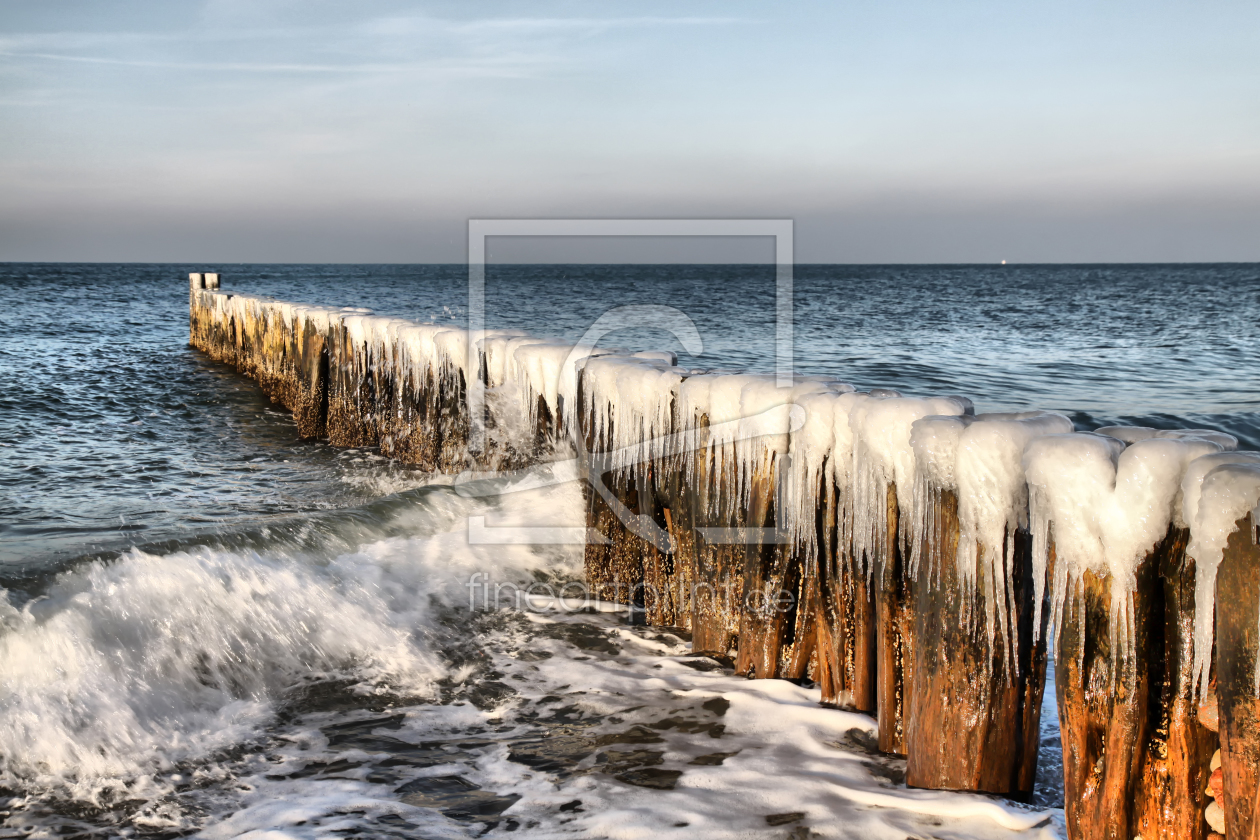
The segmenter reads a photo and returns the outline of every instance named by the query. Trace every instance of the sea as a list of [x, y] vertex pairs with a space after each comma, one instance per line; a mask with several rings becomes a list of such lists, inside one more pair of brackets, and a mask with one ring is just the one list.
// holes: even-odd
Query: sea
[[[1052, 675], [1043, 712], [1038, 792], [1032, 801], [906, 789], [904, 763], [874, 751], [870, 717], [821, 707], [812, 684], [736, 678], [721, 661], [691, 655], [685, 632], [643, 626], [613, 604], [572, 609], [548, 595], [582, 579], [581, 545], [473, 540], [468, 522], [526, 526], [583, 524], [582, 489], [549, 466], [467, 485], [394, 462], [373, 451], [299, 440], [291, 417], [246, 378], [188, 346], [188, 271], [220, 271], [223, 289], [456, 325], [469, 319], [469, 273], [465, 265], [0, 264], [0, 817], [0, 837], [457, 838], [482, 836], [640, 838], [1060, 838], [1063, 792]], [[795, 266], [789, 308], [772, 265], [489, 265], [484, 276], [484, 325], [573, 340], [613, 309], [652, 306], [693, 321], [703, 347], [650, 325], [610, 333], [600, 346], [675, 350], [685, 366], [769, 372], [790, 351], [795, 370], [915, 395], [964, 394], [982, 411], [1042, 408], [1066, 413], [1081, 431], [1113, 424], [1221, 429], [1260, 449], [1260, 264]]]

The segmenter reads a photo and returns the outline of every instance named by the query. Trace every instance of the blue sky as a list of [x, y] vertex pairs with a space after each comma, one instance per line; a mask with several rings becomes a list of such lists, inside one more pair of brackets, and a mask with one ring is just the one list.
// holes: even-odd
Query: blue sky
[[[1260, 3], [896, 2], [770, 4], [733, 2], [333, 3], [260, 0], [54, 3], [0, 0], [0, 260], [461, 262], [468, 217], [784, 217], [796, 219], [797, 257], [805, 262], [1177, 261], [1260, 260]], [[494, 259], [749, 259], [762, 253], [754, 243], [703, 243], [676, 253], [661, 245], [501, 242], [491, 248]]]

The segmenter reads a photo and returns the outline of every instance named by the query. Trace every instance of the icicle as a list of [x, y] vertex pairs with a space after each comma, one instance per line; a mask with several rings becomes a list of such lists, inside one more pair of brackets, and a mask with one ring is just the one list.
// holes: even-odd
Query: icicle
[[1260, 505], [1260, 453], [1232, 452], [1200, 457], [1189, 465], [1181, 483], [1183, 500], [1182, 518], [1189, 524], [1191, 534], [1186, 555], [1195, 561], [1196, 601], [1194, 627], [1194, 650], [1192, 680], [1197, 683], [1201, 698], [1206, 698], [1208, 686], [1207, 673], [1211, 662], [1214, 628], [1216, 578], [1228, 538], [1235, 529], [1237, 521]]
[[[819, 549], [817, 532], [815, 527], [817, 512], [823, 502], [821, 492], [829, 477], [827, 473], [828, 466], [834, 456], [836, 408], [841, 394], [854, 392], [853, 386], [842, 383], [831, 383], [826, 393], [807, 393], [795, 398], [795, 402], [804, 412], [804, 420], [799, 430], [791, 434], [790, 445], [790, 498], [787, 507], [787, 524], [792, 540], [803, 554], [810, 574], [815, 572]], [[844, 457], [851, 457], [851, 451], [845, 451]]]
[[853, 548], [855, 557], [865, 557], [865, 563], [882, 563], [885, 559], [888, 531], [887, 488], [890, 484], [898, 486], [899, 513], [909, 524], [913, 515], [914, 453], [910, 443], [911, 428], [915, 420], [932, 415], [964, 415], [970, 403], [951, 397], [915, 398], [895, 397], [887, 399], [870, 399], [857, 403], [848, 417], [854, 440], [852, 478]]
[[1198, 439], [1146, 438], [1127, 447], [1117, 438], [1089, 433], [1044, 436], [1029, 443], [1022, 459], [1030, 488], [1034, 539], [1034, 578], [1038, 605], [1048, 557], [1048, 536], [1052, 528], [1056, 555], [1055, 614], [1061, 616], [1063, 599], [1070, 586], [1074, 590], [1086, 570], [1111, 579], [1111, 635], [1119, 647], [1120, 659], [1127, 662], [1134, 654], [1129, 623], [1138, 565], [1165, 536], [1173, 515], [1173, 505], [1189, 462], [1202, 455], [1220, 451], [1219, 443]]
[[686, 372], [661, 360], [631, 356], [608, 355], [588, 359], [582, 369], [583, 413], [592, 418], [596, 446], [607, 453], [613, 470], [630, 472], [641, 477], [646, 476], [647, 466], [653, 461], [678, 454], [674, 436], [674, 403]]

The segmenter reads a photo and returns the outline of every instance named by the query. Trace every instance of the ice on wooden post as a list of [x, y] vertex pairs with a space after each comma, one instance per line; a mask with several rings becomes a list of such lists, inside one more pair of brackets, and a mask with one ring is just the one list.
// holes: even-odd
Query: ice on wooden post
[[738, 495], [748, 528], [775, 535], [771, 541], [750, 536], [744, 543], [743, 593], [739, 623], [737, 672], [757, 677], [803, 678], [814, 650], [814, 577], [808, 573], [807, 559], [790, 540], [793, 526], [791, 441], [804, 425], [805, 412], [799, 401], [853, 390], [851, 385], [823, 379], [800, 378], [791, 385], [781, 387], [774, 377], [765, 376], [745, 383], [741, 389], [738, 439], [733, 450], [737, 480], [742, 490]]
[[971, 402], [959, 397], [895, 398], [860, 401], [848, 417], [854, 440], [852, 468], [853, 555], [864, 563], [875, 584], [879, 743], [881, 751], [906, 754], [904, 719], [908, 691], [912, 691], [910, 667], [913, 660], [915, 624], [913, 586], [905, 556], [910, 523], [913, 512], [914, 454], [910, 441], [913, 422], [931, 415], [961, 415], [971, 413]]
[[1212, 652], [1217, 573], [1229, 535], [1235, 530], [1236, 523], [1247, 511], [1239, 512], [1239, 504], [1245, 507], [1246, 498], [1241, 494], [1236, 502], [1222, 476], [1206, 506], [1201, 508], [1205, 479], [1218, 468], [1230, 465], [1260, 468], [1260, 452], [1224, 452], [1200, 457], [1189, 465], [1182, 480], [1181, 503], [1175, 512], [1179, 526], [1190, 528], [1190, 540], [1186, 554], [1195, 561], [1195, 581], [1196, 601], [1194, 625], [1194, 679], [1201, 698], [1206, 697]]
[[[877, 707], [877, 628], [874, 588], [863, 558], [854, 554], [852, 536], [854, 511], [852, 485], [855, 438], [849, 415], [868, 401], [897, 397], [901, 394], [885, 388], [864, 393], [850, 392], [805, 396], [799, 403], [807, 416], [793, 443], [794, 450], [805, 456], [797, 484], [808, 480], [819, 458], [823, 459], [820, 497], [812, 515], [818, 518], [816, 592], [814, 599], [816, 647], [815, 678], [821, 685], [823, 703], [874, 713]], [[807, 532], [811, 514], [806, 491], [794, 500], [789, 524], [794, 534]], [[807, 542], [805, 548], [806, 563], [810, 562], [811, 552]]]
[[1215, 464], [1202, 479], [1197, 511], [1191, 522], [1191, 541], [1189, 551], [1201, 564], [1213, 566], [1217, 697], [1220, 717], [1220, 758], [1224, 795], [1216, 802], [1223, 807], [1226, 837], [1260, 837], [1260, 547], [1257, 543], [1257, 528], [1260, 524], [1260, 465], [1250, 458], [1245, 462]]
[[[608, 597], [642, 606], [649, 621], [660, 624], [688, 624], [690, 608], [686, 604], [690, 569], [678, 565], [669, 542], [674, 502], [664, 491], [677, 489], [668, 483], [673, 443], [675, 394], [687, 372], [667, 364], [667, 360], [618, 355], [596, 355], [580, 346], [570, 352], [580, 356], [580, 388], [573, 386], [574, 421], [575, 439], [588, 453], [588, 521], [592, 529], [605, 537], [605, 545], [588, 544], [586, 554], [588, 581]], [[557, 392], [570, 390], [563, 383]]]
[[916, 462], [910, 533], [910, 569], [915, 589], [915, 639], [913, 675], [906, 716], [907, 782], [918, 787], [985, 791], [1028, 797], [1035, 781], [1041, 703], [1045, 674], [1045, 641], [1034, 641], [1032, 567], [1028, 534], [1027, 489], [1022, 463], [1023, 450], [1035, 437], [1072, 431], [1069, 418], [1046, 412], [967, 416], [929, 416], [914, 422], [910, 439]]
[[[1070, 836], [1174, 836], [1179, 831], [1198, 832], [1200, 811], [1190, 787], [1199, 782], [1201, 741], [1195, 736], [1188, 679], [1181, 679], [1181, 662], [1189, 672], [1189, 639], [1184, 624], [1167, 624], [1160, 618], [1191, 603], [1184, 566], [1185, 535], [1174, 527], [1173, 517], [1186, 469], [1195, 458], [1220, 451], [1221, 444], [1198, 437], [1151, 436], [1128, 445], [1108, 435], [1082, 433], [1042, 437], [1030, 443], [1023, 458], [1029, 485], [1036, 581], [1053, 580], [1052, 618], [1056, 647], [1056, 674], [1063, 745], [1067, 820]], [[1170, 791], [1191, 791], [1169, 807]], [[1168, 662], [1173, 670], [1165, 683], [1151, 683], [1163, 677]]]

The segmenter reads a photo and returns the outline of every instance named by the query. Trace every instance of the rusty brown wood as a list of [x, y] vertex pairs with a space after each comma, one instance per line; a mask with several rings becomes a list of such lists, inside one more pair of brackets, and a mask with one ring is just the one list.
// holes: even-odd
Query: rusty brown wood
[[1151, 647], [1145, 651], [1153, 693], [1150, 709], [1151, 717], [1135, 799], [1134, 833], [1148, 840], [1204, 840], [1209, 830], [1202, 813], [1210, 800], [1205, 792], [1210, 774], [1208, 765], [1218, 745], [1218, 737], [1198, 720], [1198, 705], [1192, 683], [1195, 594], [1195, 564], [1185, 553], [1189, 530], [1172, 528], [1153, 557], [1159, 568], [1159, 588], [1153, 606]]
[[825, 480], [822, 509], [819, 513], [819, 561], [816, 581], [815, 620], [817, 679], [821, 685], [822, 703], [874, 714], [877, 707], [877, 628], [874, 589], [871, 578], [853, 553], [851, 540], [841, 525], [847, 512], [841, 509], [833, 480], [829, 476]]
[[1010, 632], [995, 622], [992, 633], [987, 625], [983, 593], [991, 583], [985, 580], [985, 564], [974, 558], [970, 584], [961, 579], [956, 557], [958, 537], [957, 498], [952, 492], [943, 492], [935, 505], [939, 544], [924, 544], [917, 574], [912, 691], [908, 693], [906, 715], [907, 783], [913, 787], [993, 792], [1027, 800], [1031, 796], [1036, 773], [1040, 715], [1046, 668], [1045, 633], [1033, 644], [1033, 593], [1029, 534], [1020, 532], [1013, 541], [1013, 556], [1003, 565], [1013, 577]]
[[876, 634], [877, 656], [876, 674], [878, 741], [879, 751], [900, 755], [906, 755], [904, 718], [907, 692], [913, 690], [911, 669], [914, 647], [914, 608], [913, 587], [900, 551], [897, 486], [889, 484], [886, 491], [887, 514], [887, 542], [884, 548], [884, 557], [875, 570]]
[[[1065, 813], [1069, 837], [1132, 840], [1133, 821], [1144, 746], [1149, 738], [1151, 683], [1145, 657], [1126, 657], [1111, 644], [1111, 580], [1086, 571], [1067, 595], [1056, 644], [1056, 675], [1065, 779]], [[1158, 565], [1149, 556], [1137, 569], [1137, 587], [1131, 603], [1134, 650], [1145, 651], [1150, 644], [1152, 604], [1156, 597]]]
[[1221, 763], [1224, 785], [1225, 836], [1231, 840], [1258, 840], [1260, 836], [1260, 695], [1255, 684], [1258, 647], [1257, 629], [1260, 621], [1260, 546], [1256, 545], [1256, 524], [1249, 515], [1238, 522], [1237, 529], [1229, 537], [1217, 578], [1215, 631], [1216, 635], [1217, 683], [1220, 717]]

